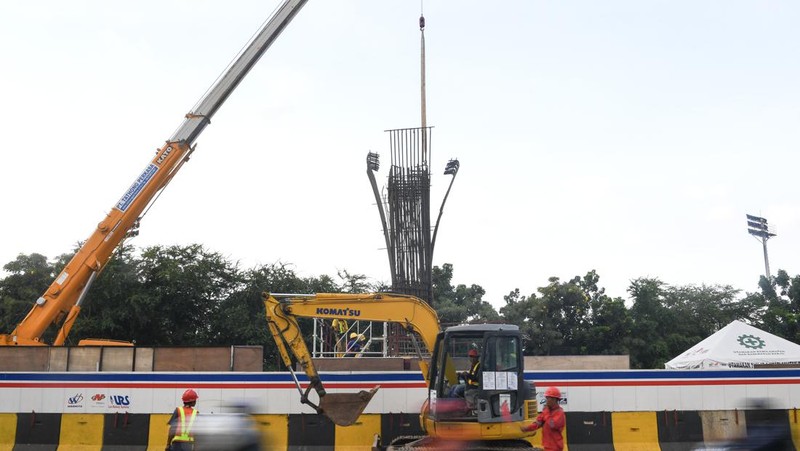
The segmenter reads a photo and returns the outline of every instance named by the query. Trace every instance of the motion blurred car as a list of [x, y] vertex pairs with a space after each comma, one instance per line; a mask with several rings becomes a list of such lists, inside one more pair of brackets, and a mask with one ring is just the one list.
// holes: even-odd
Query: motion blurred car
[[746, 437], [741, 438], [721, 443], [710, 443], [696, 447], [693, 451], [782, 451], [795, 450], [793, 443], [788, 419], [784, 410], [770, 408], [773, 403], [769, 400], [756, 399], [749, 401], [745, 408], [749, 410]]
[[261, 451], [265, 449], [261, 434], [257, 427], [254, 418], [242, 408], [230, 413], [204, 414], [198, 414], [193, 427], [195, 442], [194, 451]]

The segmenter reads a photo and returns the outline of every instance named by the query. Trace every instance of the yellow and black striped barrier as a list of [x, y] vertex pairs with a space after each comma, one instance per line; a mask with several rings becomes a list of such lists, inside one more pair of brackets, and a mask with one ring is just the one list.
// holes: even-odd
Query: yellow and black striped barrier
[[[43, 450], [64, 451], [75, 450], [86, 451], [106, 449], [153, 451], [163, 451], [167, 441], [167, 428], [168, 414], [67, 414], [30, 412], [32, 413], [0, 414], [0, 451]], [[344, 428], [335, 425], [324, 416], [313, 414], [277, 415], [254, 415], [253, 418], [263, 437], [264, 444], [271, 450], [286, 450], [294, 448], [315, 449], [330, 449], [334, 447], [344, 449], [370, 449], [376, 434], [389, 438], [412, 435], [421, 435], [417, 414], [385, 414], [363, 415], [355, 425]]]
[[[565, 434], [566, 449], [573, 451], [623, 451], [654, 450], [670, 451], [687, 450], [700, 443], [710, 443], [746, 436], [751, 427], [766, 421], [790, 431], [796, 447], [800, 440], [800, 412], [794, 409], [760, 411], [750, 410], [712, 411], [614, 412], [568, 412]], [[13, 414], [0, 414], [0, 451], [45, 450], [69, 451], [74, 450], [87, 451], [107, 449], [130, 451], [163, 451], [167, 438], [167, 414], [66, 414], [29, 412]], [[334, 425], [325, 417], [314, 414], [253, 415], [269, 450], [325, 449], [369, 450], [377, 433], [386, 444], [396, 437], [421, 435], [417, 414], [364, 414], [355, 425], [344, 428]], [[541, 438], [537, 434], [531, 442], [536, 446], [541, 446]]]

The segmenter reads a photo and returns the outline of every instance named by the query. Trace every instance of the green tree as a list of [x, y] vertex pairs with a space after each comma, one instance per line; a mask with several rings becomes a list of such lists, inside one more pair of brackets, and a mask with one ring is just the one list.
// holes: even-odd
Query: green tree
[[782, 268], [773, 279], [769, 280], [762, 275], [759, 281], [759, 285], [761, 289], [761, 296], [752, 295], [756, 299], [762, 301], [765, 307], [758, 323], [764, 330], [794, 342], [800, 341], [800, 275], [792, 277]]
[[434, 305], [439, 316], [440, 323], [444, 325], [460, 324], [470, 322], [499, 322], [500, 316], [488, 302], [483, 300], [485, 290], [479, 285], [473, 284], [469, 286], [462, 284], [452, 286], [453, 264], [445, 263], [442, 267], [434, 266], [432, 274]]
[[588, 318], [576, 340], [576, 345], [579, 350], [579, 354], [600, 355], [619, 355], [630, 354], [630, 335], [632, 322], [623, 298], [612, 298], [605, 294], [605, 289], [599, 286], [599, 275], [593, 269], [582, 278], [573, 279], [584, 292], [589, 300]]
[[591, 323], [584, 333], [582, 354], [593, 355], [630, 355], [632, 322], [630, 314], [622, 298], [613, 298], [603, 295], [591, 301]]
[[525, 355], [565, 355], [604, 354], [608, 355], [629, 354], [631, 320], [624, 302], [621, 298], [611, 299], [599, 285], [599, 277], [593, 269], [582, 277], [577, 276], [566, 282], [562, 282], [556, 277], [551, 277], [548, 284], [529, 296], [521, 296], [518, 288], [504, 297], [506, 305], [500, 309], [505, 322], [518, 325], [525, 336]]
[[672, 358], [665, 337], [674, 325], [676, 319], [665, 306], [663, 300], [665, 284], [656, 278], [640, 278], [632, 281], [628, 290], [633, 300], [633, 304], [630, 310], [632, 322], [631, 361], [631, 367], [640, 369], [663, 368], [663, 364]]
[[[160, 306], [142, 304], [148, 298], [141, 296], [141, 282], [139, 278], [139, 260], [136, 259], [134, 246], [123, 246], [118, 248], [116, 254], [106, 265], [89, 290], [81, 306], [81, 312], [67, 339], [67, 345], [76, 345], [80, 340], [88, 338], [113, 339], [137, 343], [142, 345], [149, 344], [147, 338], [152, 332], [150, 328], [152, 319], [160, 309]], [[72, 255], [65, 255], [62, 259], [65, 263]]]
[[663, 294], [664, 307], [672, 314], [674, 323], [663, 332], [669, 359], [674, 358], [734, 320], [747, 318], [752, 316], [749, 303], [743, 303], [738, 300], [739, 291], [729, 286], [688, 285], [675, 287], [669, 286], [664, 287]]
[[523, 353], [526, 355], [535, 355], [538, 349], [536, 344], [541, 340], [536, 334], [539, 332], [535, 323], [531, 320], [530, 315], [537, 301], [536, 293], [527, 296], [521, 295], [520, 291], [517, 287], [507, 295], [504, 296], [505, 305], [500, 308], [500, 313], [505, 323], [517, 325], [523, 337]]
[[351, 274], [346, 270], [340, 270], [336, 273], [341, 281], [339, 288], [335, 292], [352, 293], [364, 293], [374, 291], [374, 286], [371, 284], [366, 276], [362, 274]]
[[219, 253], [207, 251], [199, 243], [186, 246], [154, 246], [144, 249], [138, 265], [138, 276], [141, 284], [131, 301], [137, 308], [142, 330], [148, 330], [147, 334], [139, 336], [139, 343], [145, 345], [163, 345], [202, 346], [223, 344], [216, 338], [213, 324], [223, 313], [220, 308], [223, 301], [241, 287], [242, 279], [238, 265], [227, 260]]
[[[568, 282], [562, 283], [558, 277], [550, 277], [548, 285], [538, 288], [538, 295], [532, 295], [522, 300], [527, 308], [527, 324], [525, 328], [530, 337], [526, 344], [525, 352], [535, 355], [567, 355], [582, 353], [580, 339], [585, 336], [585, 332], [588, 326], [589, 298], [580, 284], [582, 278], [576, 277]], [[519, 306], [501, 311], [508, 314], [513, 310], [518, 314]]]
[[[281, 365], [276, 346], [267, 325], [262, 293], [301, 293], [334, 292], [338, 291], [337, 286], [331, 278], [326, 276], [304, 279], [298, 276], [289, 264], [275, 263], [268, 265], [264, 265], [245, 271], [242, 284], [237, 290], [220, 303], [220, 314], [218, 320], [213, 322], [211, 332], [217, 342], [262, 346], [264, 350], [264, 369], [278, 369]], [[313, 332], [311, 324], [306, 321], [299, 321], [305, 336], [310, 337]]]
[[4, 265], [3, 269], [10, 274], [0, 280], [0, 333], [11, 333], [32, 307], [34, 303], [45, 291], [56, 277], [54, 264], [47, 261], [46, 257], [36, 252], [28, 255], [20, 254], [12, 261]]

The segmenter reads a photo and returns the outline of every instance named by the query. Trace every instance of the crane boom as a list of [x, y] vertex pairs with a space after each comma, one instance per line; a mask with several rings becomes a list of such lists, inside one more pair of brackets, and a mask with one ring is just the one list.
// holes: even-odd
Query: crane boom
[[234, 62], [229, 66], [227, 71], [197, 104], [193, 111], [187, 115], [184, 121], [169, 140], [171, 141], [186, 142], [190, 147], [219, 108], [280, 34], [308, 0], [286, 0], [276, 11], [272, 17], [268, 20]]
[[208, 124], [211, 118], [274, 41], [308, 0], [285, 0], [265, 23], [235, 60], [188, 114], [171, 138], [157, 152], [155, 156], [76, 253], [12, 333], [0, 335], [0, 345], [45, 345], [42, 336], [51, 324], [62, 324], [53, 345], [63, 345], [71, 327], [80, 311], [80, 305], [92, 283], [112, 256], [114, 251], [150, 204], [188, 159], [193, 149], [192, 145]]

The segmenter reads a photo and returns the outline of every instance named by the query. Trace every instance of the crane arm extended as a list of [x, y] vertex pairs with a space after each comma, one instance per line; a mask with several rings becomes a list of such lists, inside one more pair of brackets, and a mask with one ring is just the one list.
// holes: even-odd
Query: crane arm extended
[[[285, 364], [290, 370], [295, 359], [310, 380], [305, 393], [301, 390], [301, 401], [314, 407], [318, 412], [326, 415], [339, 425], [346, 426], [354, 423], [379, 387], [374, 388], [370, 393], [363, 391], [357, 394], [341, 393], [328, 394], [325, 390], [313, 362], [296, 318], [346, 319], [364, 321], [397, 322], [403, 324], [408, 330], [418, 333], [428, 349], [433, 349], [440, 329], [437, 313], [425, 302], [413, 296], [391, 293], [352, 294], [346, 293], [321, 293], [313, 295], [278, 295], [264, 292], [263, 296], [266, 310], [267, 324]], [[311, 389], [315, 390], [320, 399], [319, 407], [307, 398]], [[421, 371], [427, 383], [428, 375], [428, 365], [420, 360]]]
[[192, 144], [209, 123], [211, 118], [283, 30], [308, 0], [285, 0], [282, 4], [260, 29], [246, 47], [196, 105], [166, 144], [157, 151], [155, 156], [81, 247], [24, 318], [10, 334], [0, 335], [0, 345], [45, 345], [41, 337], [51, 324], [63, 324], [53, 344], [62, 346], [80, 310], [80, 304], [92, 282], [103, 269], [115, 250], [146, 209], [151, 204], [188, 159], [193, 150]]

